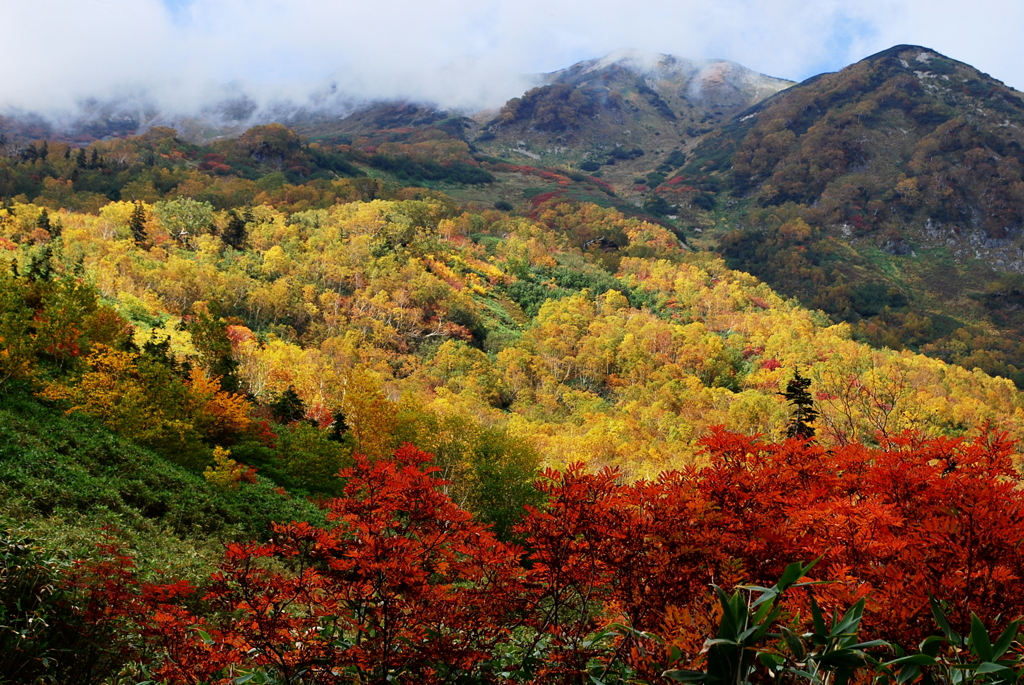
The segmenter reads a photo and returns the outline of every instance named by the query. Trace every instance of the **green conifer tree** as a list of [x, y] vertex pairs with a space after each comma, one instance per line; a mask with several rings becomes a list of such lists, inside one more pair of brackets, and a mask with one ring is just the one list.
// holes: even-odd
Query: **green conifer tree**
[[789, 437], [797, 437], [807, 440], [813, 440], [816, 430], [813, 424], [820, 414], [814, 407], [813, 399], [808, 390], [811, 383], [810, 379], [804, 378], [799, 374], [799, 369], [797, 368], [792, 379], [788, 383], [785, 392], [781, 393], [791, 405], [792, 414], [785, 433]]
[[50, 280], [53, 274], [51, 262], [52, 252], [50, 245], [46, 244], [37, 252], [31, 255], [26, 272], [26, 277], [32, 282], [42, 282]]
[[145, 227], [146, 217], [145, 209], [140, 201], [137, 201], [130, 217], [129, 224], [133, 238], [137, 244], [141, 245], [146, 241], [147, 235]]
[[246, 219], [239, 215], [237, 211], [233, 209], [229, 213], [229, 221], [223, 232], [222, 237], [224, 243], [237, 250], [241, 250], [247, 237]]
[[349, 434], [349, 428], [344, 414], [340, 409], [333, 414], [333, 421], [331, 425], [331, 429], [328, 435], [328, 439], [338, 442], [344, 442]]
[[293, 386], [290, 386], [273, 402], [269, 406], [276, 420], [282, 424], [286, 424], [296, 421], [301, 421], [305, 416], [305, 407], [304, 403], [295, 390]]

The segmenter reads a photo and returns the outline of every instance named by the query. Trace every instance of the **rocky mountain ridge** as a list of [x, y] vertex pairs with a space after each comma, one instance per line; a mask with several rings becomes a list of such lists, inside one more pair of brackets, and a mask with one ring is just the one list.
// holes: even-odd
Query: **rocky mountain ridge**
[[644, 154], [685, 154], [701, 137], [732, 116], [793, 83], [761, 74], [725, 60], [690, 60], [670, 55], [628, 50], [580, 63], [545, 76], [545, 84], [509, 101], [492, 120], [486, 121], [472, 142], [481, 150], [493, 156], [581, 168], [591, 172], [612, 160], [618, 167], [604, 171], [614, 186], [630, 186], [629, 179], [659, 164], [651, 158], [635, 161]]

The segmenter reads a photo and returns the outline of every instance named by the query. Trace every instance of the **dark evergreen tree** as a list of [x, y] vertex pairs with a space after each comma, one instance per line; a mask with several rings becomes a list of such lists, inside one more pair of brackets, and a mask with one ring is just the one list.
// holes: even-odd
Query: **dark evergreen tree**
[[87, 164], [86, 152], [84, 148], [79, 148], [76, 157], [76, 163], [78, 167], [84, 168]]
[[655, 216], [665, 216], [671, 214], [674, 210], [673, 206], [663, 197], [654, 193], [650, 193], [645, 199], [643, 205], [643, 210]]
[[36, 253], [31, 256], [26, 273], [26, 277], [33, 282], [49, 281], [53, 274], [51, 262], [52, 251], [49, 244], [46, 244]]
[[328, 439], [338, 442], [344, 442], [349, 430], [344, 413], [339, 409], [333, 416], [333, 420], [330, 431], [328, 435]]
[[146, 241], [147, 235], [145, 227], [146, 217], [145, 209], [140, 201], [137, 201], [130, 217], [129, 224], [133, 238], [137, 244], [141, 245]]
[[808, 390], [811, 383], [810, 379], [802, 378], [798, 368], [789, 382], [783, 395], [790, 404], [792, 413], [786, 432], [787, 437], [797, 437], [807, 440], [812, 440], [816, 434], [813, 424], [820, 414], [814, 407], [813, 399]]
[[241, 250], [247, 237], [246, 219], [239, 215], [237, 211], [233, 209], [229, 213], [229, 221], [222, 234], [222, 238], [225, 243], [236, 250]]
[[287, 390], [282, 393], [269, 406], [276, 420], [282, 424], [286, 424], [296, 421], [301, 421], [305, 416], [305, 407], [304, 403], [295, 390], [293, 386], [289, 386]]
[[43, 208], [37, 220], [37, 227], [45, 230], [50, 231], [51, 229], [51, 224], [48, 211], [46, 208]]

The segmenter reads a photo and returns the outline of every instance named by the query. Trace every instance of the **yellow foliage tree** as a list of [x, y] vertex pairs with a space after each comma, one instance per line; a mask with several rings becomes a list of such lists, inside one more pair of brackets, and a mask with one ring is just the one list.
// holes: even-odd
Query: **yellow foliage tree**
[[241, 481], [248, 471], [246, 467], [230, 457], [231, 451], [218, 446], [214, 448], [213, 455], [214, 464], [205, 469], [203, 475], [206, 480], [215, 486], [225, 489], [237, 490]]

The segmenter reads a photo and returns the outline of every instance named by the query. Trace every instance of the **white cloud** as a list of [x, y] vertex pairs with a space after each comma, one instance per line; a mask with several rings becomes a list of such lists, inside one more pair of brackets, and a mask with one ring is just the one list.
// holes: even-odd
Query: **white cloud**
[[672, 53], [691, 58], [722, 57], [775, 76], [801, 80], [822, 69], [834, 69], [898, 43], [922, 44], [976, 66], [1011, 85], [1024, 88], [1024, 65], [1016, 39], [1024, 26], [1024, 7], [1004, 0], [978, 0], [969, 4], [944, 0], [651, 0], [629, 3], [618, 0], [377, 0], [168, 0], [170, 6], [156, 0], [4, 0], [5, 37], [0, 43], [0, 103], [34, 109], [67, 107], [83, 98], [148, 87], [164, 104], [184, 111], [195, 107], [221, 84], [232, 82], [261, 99], [301, 98], [331, 82], [352, 96], [421, 99], [465, 107], [499, 104], [527, 86], [522, 74], [553, 70], [624, 47]]

